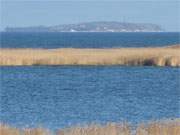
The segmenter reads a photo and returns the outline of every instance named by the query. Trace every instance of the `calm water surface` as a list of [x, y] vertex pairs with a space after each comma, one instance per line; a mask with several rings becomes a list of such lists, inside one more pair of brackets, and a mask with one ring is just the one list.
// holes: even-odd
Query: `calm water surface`
[[1, 41], [0, 47], [5, 48], [63, 48], [67, 47], [80, 48], [101, 48], [122, 47], [148, 47], [165, 46], [180, 43], [180, 33], [176, 32], [162, 32], [158, 33], [0, 33]]
[[0, 67], [1, 79], [0, 94], [1, 100], [0, 121], [11, 125], [20, 127], [41, 125], [41, 126], [53, 129], [70, 126], [76, 124], [81, 124], [95, 122], [102, 123], [111, 121], [116, 122], [127, 121], [133, 123], [149, 120], [165, 118], [175, 118], [180, 117], [179, 103], [180, 101], [180, 91], [179, 68], [173, 68], [167, 67], [163, 68], [153, 67], [134, 67], [112, 66], [96, 66], [98, 67], [87, 66], [83, 67], [79, 66], [56, 66], [52, 67], [48, 66], [31, 66], [27, 67]]

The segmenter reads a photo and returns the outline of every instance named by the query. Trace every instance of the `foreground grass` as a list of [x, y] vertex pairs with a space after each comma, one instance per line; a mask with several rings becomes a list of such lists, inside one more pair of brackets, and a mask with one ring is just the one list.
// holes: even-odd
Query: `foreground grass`
[[3, 66], [10, 66], [33, 65], [130, 65], [135, 66], [139, 65], [152, 66], [180, 66], [180, 45], [176, 45], [176, 46], [149, 48], [126, 48], [92, 49], [75, 49], [71, 48], [51, 49], [4, 49], [0, 48], [0, 65]]
[[132, 129], [131, 126], [130, 126], [126, 124], [119, 124], [111, 123], [104, 125], [99, 125], [95, 124], [82, 127], [77, 127], [79, 126], [68, 128], [58, 130], [54, 133], [46, 129], [41, 128], [27, 129], [19, 129], [10, 127], [6, 125], [0, 125], [0, 131], [1, 135], [180, 135], [180, 119], [175, 119], [177, 120], [170, 120], [164, 121], [152, 122], [144, 124], [140, 124], [135, 128], [137, 129]]

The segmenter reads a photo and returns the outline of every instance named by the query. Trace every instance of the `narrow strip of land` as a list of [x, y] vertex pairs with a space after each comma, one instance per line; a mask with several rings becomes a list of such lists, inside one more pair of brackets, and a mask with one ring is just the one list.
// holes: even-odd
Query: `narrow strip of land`
[[141, 66], [172, 66], [176, 67], [180, 66], [180, 45], [176, 45], [172, 46], [165, 47], [145, 48], [113, 48], [99, 49], [95, 49], [87, 48], [89, 49], [82, 48], [78, 49], [72, 48], [47, 49], [33, 49], [29, 48], [25, 49], [21, 48], [16, 49], [14, 48], [1, 48], [0, 51], [0, 65], [3, 66], [13, 66], [36, 65], [119, 65], [136, 66], [140, 65]]
[[18, 129], [20, 128], [11, 127], [7, 125], [0, 124], [0, 131], [1, 135], [179, 135], [180, 133], [180, 119], [176, 118], [178, 119], [170, 120], [165, 120], [139, 124], [137, 126], [129, 125], [126, 123], [110, 123], [102, 125], [100, 124], [94, 124], [81, 126], [77, 126], [61, 129], [56, 130], [55, 132], [51, 131], [48, 129], [38, 127], [36, 128], [24, 128]]

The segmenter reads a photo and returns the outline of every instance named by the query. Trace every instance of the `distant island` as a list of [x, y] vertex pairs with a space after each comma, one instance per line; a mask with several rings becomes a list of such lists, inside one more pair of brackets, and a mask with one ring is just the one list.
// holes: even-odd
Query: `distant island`
[[155, 24], [141, 23], [134, 23], [116, 22], [85, 22], [87, 23], [69, 24], [60, 25], [52, 26], [41, 26], [23, 27], [7, 27], [5, 30], [5, 32], [160, 32], [164, 31], [161, 27], [161, 26]]

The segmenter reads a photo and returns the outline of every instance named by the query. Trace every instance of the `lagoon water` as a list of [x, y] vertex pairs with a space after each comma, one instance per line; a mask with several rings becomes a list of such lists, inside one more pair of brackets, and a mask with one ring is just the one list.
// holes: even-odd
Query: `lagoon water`
[[40, 125], [44, 127], [54, 129], [78, 124], [82, 124], [94, 122], [100, 123], [109, 122], [118, 122], [127, 121], [133, 123], [138, 123], [143, 121], [160, 119], [165, 118], [175, 118], [180, 117], [179, 102], [180, 93], [179, 80], [179, 69], [167, 67], [162, 68], [158, 67], [134, 67], [112, 66], [87, 66], [83, 67], [79, 66], [59, 66], [55, 67], [47, 66], [30, 66], [28, 67], [1, 67], [1, 89], [0, 93], [1, 99], [1, 111], [0, 116], [1, 122], [20, 127], [29, 126], [31, 127]]
[[[115, 66], [21, 66], [19, 67], [0, 67], [0, 122], [19, 127], [32, 127], [41, 126], [53, 129], [70, 126], [78, 124], [114, 122], [118, 122], [127, 121], [134, 124], [144, 121], [161, 119], [174, 118], [180, 117], [180, 77], [180, 72], [179, 68], [165, 67], [137, 67]], [[88, 48], [134, 47], [148, 47], [163, 46], [180, 43], [179, 37], [179, 33], [1, 33], [1, 48], [57, 48], [61, 47]]]

